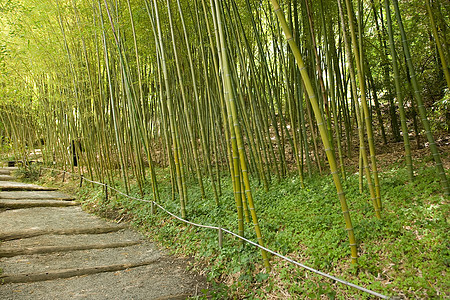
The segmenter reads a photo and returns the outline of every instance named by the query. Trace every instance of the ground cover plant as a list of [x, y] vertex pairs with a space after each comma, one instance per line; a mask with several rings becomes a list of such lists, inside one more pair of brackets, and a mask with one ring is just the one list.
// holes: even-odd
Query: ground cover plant
[[[448, 222], [450, 206], [440, 190], [433, 168], [426, 166], [431, 157], [427, 156], [417, 162], [418, 175], [413, 183], [408, 182], [408, 172], [402, 163], [394, 163], [380, 174], [384, 198], [390, 201], [385, 207], [382, 221], [373, 217], [371, 204], [368, 200], [368, 190], [361, 194], [358, 189], [358, 173], [348, 175], [345, 186], [353, 214], [360, 258], [357, 266], [349, 266], [347, 241], [337, 203], [333, 201], [334, 186], [329, 178], [317, 175], [307, 180], [308, 188], [302, 189], [298, 176], [292, 175], [273, 185], [269, 193], [261, 186], [255, 190], [258, 212], [261, 217], [260, 225], [267, 241], [267, 247], [307, 265], [383, 294], [408, 298], [448, 298], [449, 276], [447, 272], [450, 261]], [[154, 215], [149, 204], [123, 197], [110, 192], [109, 201], [105, 199], [104, 189], [85, 183], [79, 194], [84, 208], [102, 216], [122, 221], [130, 221], [147, 235], [179, 255], [193, 256], [197, 261], [192, 265], [205, 275], [215, 287], [206, 293], [218, 299], [225, 297], [262, 299], [303, 298], [313, 299], [323, 297], [331, 299], [367, 298], [368, 295], [306, 271], [278, 258], [272, 260], [273, 269], [270, 275], [265, 273], [258, 251], [250, 245], [242, 245], [230, 236], [225, 236], [223, 248], [219, 250], [217, 231], [197, 228], [182, 223], [159, 211]], [[220, 225], [233, 231], [238, 232], [233, 212], [235, 208], [232, 192], [221, 196], [221, 209], [210, 209], [208, 199], [202, 200], [200, 191], [192, 188], [186, 208], [192, 222], [208, 225]], [[56, 178], [47, 172], [41, 183], [62, 185], [60, 175]], [[161, 199], [171, 199], [170, 180], [161, 185]], [[177, 200], [166, 200], [162, 204], [172, 212], [177, 210]], [[72, 192], [78, 188], [79, 180], [77, 176], [65, 184]], [[138, 188], [134, 186], [130, 194], [140, 198]], [[245, 237], [256, 240], [254, 232], [248, 232]], [[223, 190], [231, 189], [228, 181], [224, 180]], [[157, 170], [162, 176], [168, 170]], [[151, 194], [150, 186], [146, 186], [147, 194]], [[205, 184], [207, 191], [211, 187]]]

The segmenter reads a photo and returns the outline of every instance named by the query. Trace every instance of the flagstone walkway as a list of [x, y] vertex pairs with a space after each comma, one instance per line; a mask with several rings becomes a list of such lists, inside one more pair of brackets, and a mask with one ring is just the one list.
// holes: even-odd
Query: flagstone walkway
[[127, 225], [110, 222], [84, 212], [73, 197], [54, 190], [35, 185], [11, 181], [13, 168], [0, 168], [0, 284], [0, 299], [167, 299], [182, 299], [199, 294], [206, 285], [204, 279], [197, 275], [187, 271], [187, 259], [174, 257], [169, 255], [139, 233], [130, 229]]

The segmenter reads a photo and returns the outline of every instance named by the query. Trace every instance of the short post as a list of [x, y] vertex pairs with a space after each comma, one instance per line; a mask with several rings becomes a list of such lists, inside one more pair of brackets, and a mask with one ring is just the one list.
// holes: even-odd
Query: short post
[[66, 171], [63, 171], [62, 182], [65, 182], [65, 177]]
[[156, 214], [156, 206], [154, 201], [152, 201], [151, 204], [151, 211], [153, 215]]
[[109, 185], [105, 184], [105, 201], [108, 202], [108, 186]]
[[223, 234], [222, 229], [220, 226], [218, 229], [218, 239], [219, 247], [221, 250], [223, 243]]
[[40, 166], [39, 169], [39, 177], [41, 177], [42, 170], [42, 166]]
[[80, 177], [80, 189], [82, 187], [83, 181], [84, 176], [82, 174]]

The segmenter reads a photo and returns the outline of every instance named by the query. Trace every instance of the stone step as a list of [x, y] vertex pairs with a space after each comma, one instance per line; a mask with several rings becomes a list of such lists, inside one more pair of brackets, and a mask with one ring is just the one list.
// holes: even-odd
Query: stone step
[[70, 207], [41, 207], [20, 209], [8, 210], [0, 213], [0, 240], [12, 235], [16, 237], [19, 233], [28, 234], [47, 234], [53, 232], [69, 232], [57, 234], [71, 234], [91, 228], [122, 228], [124, 227], [113, 222], [107, 222], [97, 217], [86, 213], [78, 206]]
[[10, 175], [8, 175], [0, 174], [0, 181], [14, 181], [15, 179], [16, 178]]
[[0, 168], [0, 174], [9, 175], [13, 172], [19, 169], [17, 168], [19, 167], [4, 167]]
[[45, 235], [67, 235], [90, 234], [100, 234], [114, 232], [124, 229], [129, 227], [126, 225], [111, 226], [109, 225], [100, 225], [100, 226], [63, 229], [45, 229], [35, 228], [24, 230], [13, 231], [5, 232], [0, 232], [0, 240], [1, 242], [27, 238], [40, 236]]
[[75, 200], [75, 197], [56, 191], [0, 191], [0, 199], [23, 199], [56, 200]]
[[139, 244], [142, 241], [130, 241], [126, 242], [120, 242], [98, 243], [91, 243], [93, 242], [79, 244], [59, 246], [41, 246], [21, 248], [12, 248], [0, 247], [0, 258], [5, 257], [10, 257], [27, 255], [42, 254], [55, 253], [75, 251], [86, 250], [100, 249], [115, 248], [120, 248], [127, 247]]
[[60, 235], [50, 234], [26, 238], [7, 241], [2, 242], [0, 245], [0, 249], [5, 248], [24, 248], [43, 247], [47, 246], [51, 247], [55, 246], [56, 247], [94, 243], [95, 244], [105, 244], [111, 242], [119, 243], [126, 242], [136, 242], [140, 241], [145, 237], [141, 234], [129, 229], [121, 229], [115, 232], [96, 234], [87, 234], [65, 235]]
[[12, 181], [0, 181], [0, 191], [52, 191], [57, 190], [54, 188], [44, 187], [42, 186], [31, 184]]
[[[160, 251], [155, 249], [154, 245], [149, 242], [144, 242], [134, 245], [125, 247], [82, 250], [41, 254], [19, 255], [11, 257], [4, 257], [0, 259], [4, 276], [0, 276], [0, 280], [4, 279], [6, 283], [5, 277], [11, 277], [20, 275], [23, 276], [27, 274], [40, 274], [51, 273], [58, 274], [68, 270], [87, 269], [89, 270], [93, 268], [124, 265], [139, 266], [143, 262], [157, 261], [163, 257]], [[84, 274], [74, 274], [68, 277], [75, 276], [86, 275]], [[59, 277], [55, 277], [42, 280], [60, 278], [68, 278], [66, 277]], [[8, 282], [25, 282], [23, 281], [11, 280]]]
[[187, 276], [187, 271], [178, 264], [166, 260], [162, 260], [146, 266], [136, 267], [114, 272], [105, 272], [87, 276], [80, 276], [63, 279], [59, 279], [23, 284], [25, 283], [12, 283], [6, 284], [0, 287], [0, 299], [25, 300], [48, 299], [123, 299], [146, 300], [177, 300], [186, 299], [190, 296], [202, 295], [201, 290], [206, 287], [195, 278]]
[[4, 274], [0, 275], [0, 281], [5, 284], [10, 283], [29, 283], [52, 280], [68, 278], [72, 277], [81, 276], [92, 275], [105, 272], [115, 272], [128, 269], [133, 268], [150, 265], [158, 262], [157, 258], [152, 260], [133, 263], [119, 264], [100, 266], [87, 267], [67, 269], [49, 270], [42, 272], [18, 274]]
[[25, 208], [46, 207], [57, 207], [76, 206], [81, 204], [74, 201], [51, 200], [44, 200], [26, 199], [22, 199], [18, 200], [14, 199], [0, 199], [0, 208], [7, 209], [21, 209]]

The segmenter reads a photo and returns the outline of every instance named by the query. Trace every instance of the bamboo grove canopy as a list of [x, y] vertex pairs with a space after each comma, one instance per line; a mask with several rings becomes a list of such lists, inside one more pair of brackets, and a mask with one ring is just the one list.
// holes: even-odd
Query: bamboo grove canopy
[[[151, 185], [151, 198], [163, 202], [171, 199], [159, 199], [157, 168], [170, 169], [173, 194], [179, 203], [180, 216], [189, 218], [187, 191], [189, 180], [195, 180], [200, 187], [202, 197], [211, 197], [211, 207], [220, 207], [220, 194], [234, 191], [239, 233], [244, 236], [244, 223], [251, 220], [260, 244], [264, 244], [256, 213], [251, 184], [256, 182], [268, 190], [272, 181], [281, 179], [289, 173], [296, 172], [300, 180], [299, 188], [305, 188], [304, 178], [316, 172], [332, 175], [336, 188], [336, 201], [340, 202], [349, 239], [352, 261], [356, 262], [358, 255], [351, 217], [342, 183], [346, 177], [345, 160], [355, 158], [360, 162], [360, 189], [366, 182], [375, 218], [382, 218], [383, 202], [376, 160], [376, 144], [403, 141], [409, 176], [413, 181], [410, 135], [419, 143], [427, 139], [444, 193], [449, 195], [449, 185], [431, 129], [448, 130], [450, 123], [447, 88], [450, 84], [448, 30], [450, 5], [448, 1], [348, 0], [286, 0], [280, 1], [224, 0], [4, 0], [0, 4], [0, 132], [3, 150], [11, 146], [17, 157], [24, 157], [34, 147], [42, 147], [45, 164], [55, 163], [65, 169], [80, 165], [79, 172], [86, 172], [93, 178], [114, 184], [116, 176], [120, 176], [127, 191], [132, 176], [143, 194], [145, 184]], [[226, 171], [230, 174], [233, 191], [222, 191], [221, 182]], [[264, 265], [269, 268], [269, 257], [263, 252]], [[430, 106], [439, 112], [429, 119]]]

